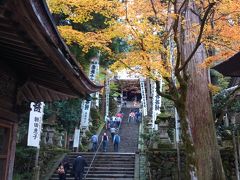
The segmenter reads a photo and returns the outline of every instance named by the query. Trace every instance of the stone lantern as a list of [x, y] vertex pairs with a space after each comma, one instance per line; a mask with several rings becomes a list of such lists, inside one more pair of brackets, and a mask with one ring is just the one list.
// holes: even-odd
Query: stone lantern
[[167, 133], [169, 126], [169, 121], [171, 117], [171, 114], [165, 111], [164, 107], [161, 107], [160, 111], [162, 112], [157, 116], [156, 122], [155, 120], [155, 124], [158, 124], [158, 129], [160, 136], [160, 141], [163, 143], [170, 143], [170, 139], [168, 133]]
[[58, 146], [59, 147], [63, 147], [63, 143], [64, 139], [63, 141], [64, 133], [64, 129], [62, 125], [61, 126], [57, 128], [58, 133], [57, 133], [55, 137], [57, 147]]
[[43, 123], [43, 144], [46, 145], [53, 145], [53, 139], [55, 131], [55, 128], [54, 128], [56, 124], [55, 121], [56, 116], [55, 114], [50, 117], [44, 122]]

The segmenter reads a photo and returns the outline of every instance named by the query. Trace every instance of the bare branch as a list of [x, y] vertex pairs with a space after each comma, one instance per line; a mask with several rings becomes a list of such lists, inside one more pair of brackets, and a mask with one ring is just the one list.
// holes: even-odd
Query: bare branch
[[137, 72], [133, 69], [131, 68], [133, 67], [131, 67], [123, 61], [119, 59], [117, 60], [120, 62], [127, 68], [133, 72]]
[[190, 0], [184, 0], [177, 12], [177, 14], [181, 14], [182, 13], [182, 9], [185, 5], [185, 3], [186, 3]]
[[153, 0], [150, 0], [152, 8], [156, 18], [157, 18], [157, 11], [154, 4]]

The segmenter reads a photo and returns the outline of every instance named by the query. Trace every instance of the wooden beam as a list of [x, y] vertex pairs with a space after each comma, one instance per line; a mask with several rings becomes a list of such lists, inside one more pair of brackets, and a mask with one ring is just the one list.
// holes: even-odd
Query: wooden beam
[[35, 84], [30, 82], [28, 82], [26, 86], [30, 89], [36, 100], [41, 101], [43, 99], [45, 98], [39, 93], [39, 88], [36, 88]]
[[0, 108], [0, 118], [3, 119], [8, 120], [6, 121], [10, 120], [8, 121], [16, 122], [17, 120], [17, 114], [9, 110], [5, 109], [1, 107]]
[[5, 46], [1, 44], [0, 43], [0, 47], [3, 49], [4, 49], [5, 52], [8, 52], [13, 54], [20, 55], [24, 54], [27, 58], [31, 59], [33, 57], [38, 58], [38, 55], [37, 54], [33, 52], [27, 51], [22, 50], [15, 47]]
[[35, 99], [34, 95], [28, 87], [24, 85], [21, 89], [22, 92], [27, 99], [31, 101], [34, 101]]
[[0, 40], [0, 44], [2, 44], [4, 46], [8, 46], [17, 48], [24, 51], [34, 51], [33, 48], [31, 48], [27, 46], [24, 44], [18, 44], [10, 42], [5, 40], [1, 40], [1, 37]]
[[[40, 91], [39, 89], [39, 91], [44, 98], [46, 98], [47, 102], [52, 102], [53, 101], [47, 90], [48, 89], [43, 88], [42, 87]], [[41, 88], [37, 85], [36, 84], [37, 88]]]

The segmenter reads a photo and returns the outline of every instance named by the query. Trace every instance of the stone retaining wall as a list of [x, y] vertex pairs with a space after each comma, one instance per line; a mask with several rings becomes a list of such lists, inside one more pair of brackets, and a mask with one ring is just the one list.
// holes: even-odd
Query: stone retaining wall
[[[147, 159], [149, 163], [149, 166], [151, 174], [152, 180], [160, 180], [158, 179], [165, 180], [173, 180], [177, 179], [177, 154], [176, 150], [166, 149], [160, 149], [156, 150], [149, 150], [146, 154]], [[235, 176], [234, 157], [233, 150], [231, 149], [223, 149], [225, 150], [221, 150], [221, 154], [224, 168], [225, 172], [226, 178], [230, 180], [232, 179], [236, 179]], [[185, 179], [184, 174], [184, 163], [185, 159], [183, 151], [181, 151], [181, 179]]]

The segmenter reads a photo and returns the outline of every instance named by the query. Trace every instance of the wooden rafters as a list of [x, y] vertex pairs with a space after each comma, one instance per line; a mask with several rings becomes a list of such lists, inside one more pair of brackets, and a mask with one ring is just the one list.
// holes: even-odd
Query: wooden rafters
[[85, 97], [89, 94], [100, 90], [102, 86], [97, 86], [91, 82], [79, 66], [63, 41], [57, 31], [45, 2], [40, 0], [32, 1], [28, 0], [24, 1], [14, 0], [7, 0], [6, 2], [0, 11], [0, 45], [1, 61], [13, 69], [17, 77], [21, 82], [26, 81], [22, 87], [19, 87], [18, 97], [18, 101], [32, 101], [40, 100], [49, 101], [73, 98], [78, 97]]

